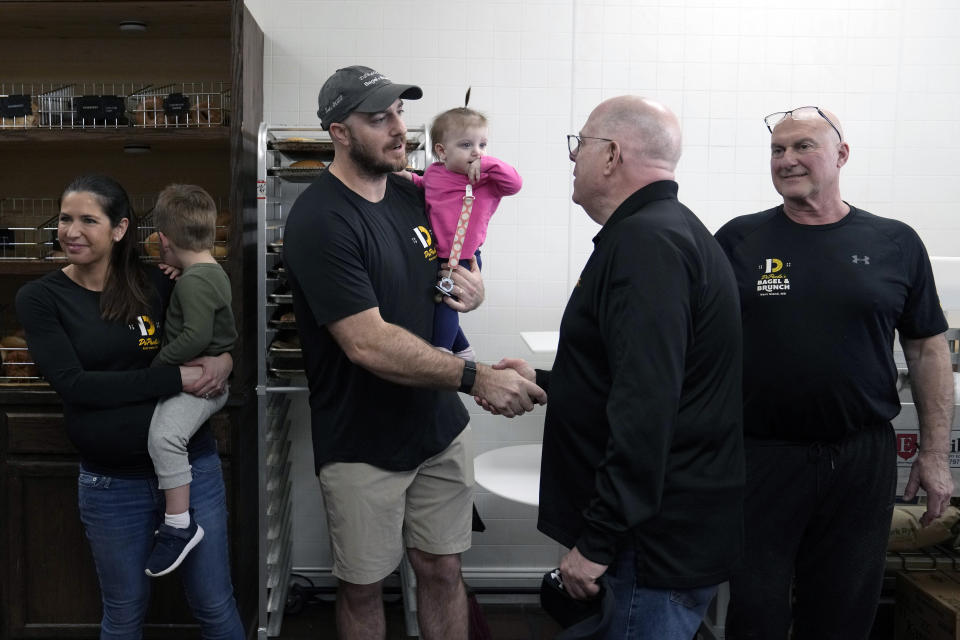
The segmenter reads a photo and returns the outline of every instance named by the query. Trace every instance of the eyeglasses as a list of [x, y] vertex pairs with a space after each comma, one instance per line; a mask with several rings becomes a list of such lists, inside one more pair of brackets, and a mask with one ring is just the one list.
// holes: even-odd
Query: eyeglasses
[[611, 142], [615, 142], [613, 139], [588, 136], [581, 136], [568, 134], [567, 137], [569, 153], [575, 156], [578, 152], [583, 140], [591, 139]]
[[806, 119], [813, 116], [814, 113], [823, 118], [835, 131], [838, 135], [841, 141], [843, 141], [842, 135], [839, 129], [824, 113], [818, 106], [804, 106], [788, 111], [772, 113], [763, 119], [769, 131], [772, 133], [775, 126], [788, 117], [793, 117], [793, 119]]

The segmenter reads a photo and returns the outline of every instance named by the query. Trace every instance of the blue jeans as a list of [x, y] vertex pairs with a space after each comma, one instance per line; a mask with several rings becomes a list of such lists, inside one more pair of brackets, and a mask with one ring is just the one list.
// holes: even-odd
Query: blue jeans
[[616, 602], [615, 614], [604, 640], [689, 640], [694, 637], [709, 604], [716, 592], [718, 585], [679, 590], [646, 588], [636, 584], [635, 551], [631, 546], [619, 552], [606, 574]]
[[[154, 533], [163, 516], [164, 498], [155, 477], [130, 479], [92, 474], [81, 468], [78, 483], [79, 508], [98, 574], [103, 605], [100, 640], [136, 640], [142, 638], [142, 626], [150, 598], [151, 580], [143, 571], [153, 544]], [[188, 556], [178, 570], [184, 587], [187, 601], [200, 624], [203, 639], [243, 640], [244, 633], [234, 598], [229, 566], [225, 493], [219, 457], [211, 452], [192, 461], [191, 505], [197, 522], [205, 529], [204, 538]]]

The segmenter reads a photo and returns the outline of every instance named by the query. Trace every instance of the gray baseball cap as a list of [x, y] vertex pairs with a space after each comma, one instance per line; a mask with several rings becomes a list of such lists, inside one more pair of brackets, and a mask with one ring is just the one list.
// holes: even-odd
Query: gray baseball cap
[[386, 110], [397, 98], [418, 99], [422, 98], [422, 89], [414, 85], [395, 84], [382, 74], [368, 67], [362, 66], [352, 66], [339, 69], [327, 79], [320, 91], [318, 98], [319, 108], [317, 114], [321, 121], [321, 128], [327, 131], [332, 123], [341, 122], [354, 111], [365, 113], [373, 113]]

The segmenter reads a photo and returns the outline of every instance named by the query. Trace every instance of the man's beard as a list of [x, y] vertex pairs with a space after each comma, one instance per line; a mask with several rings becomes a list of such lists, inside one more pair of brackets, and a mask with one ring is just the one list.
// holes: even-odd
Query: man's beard
[[349, 154], [350, 158], [356, 167], [362, 172], [370, 176], [374, 177], [397, 171], [401, 171], [405, 169], [407, 165], [406, 153], [394, 162], [388, 161], [377, 157], [368, 146], [362, 143], [357, 136], [351, 134], [351, 143], [349, 149]]

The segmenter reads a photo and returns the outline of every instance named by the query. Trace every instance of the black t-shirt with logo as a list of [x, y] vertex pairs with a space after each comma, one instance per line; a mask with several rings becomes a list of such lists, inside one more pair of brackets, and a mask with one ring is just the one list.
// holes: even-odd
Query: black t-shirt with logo
[[388, 470], [409, 470], [446, 448], [468, 422], [467, 412], [456, 393], [404, 386], [389, 382], [350, 362], [325, 325], [377, 306], [383, 319], [429, 341], [432, 331], [437, 263], [436, 247], [424, 210], [423, 193], [409, 181], [389, 174], [384, 199], [372, 204], [349, 189], [330, 172], [325, 172], [298, 197], [290, 212], [284, 229], [284, 257], [309, 383], [316, 471], [328, 461], [363, 462]]
[[928, 255], [918, 235], [908, 225], [851, 207], [848, 215], [832, 225], [800, 225], [788, 219], [781, 206], [766, 211], [736, 218], [725, 225], [715, 235], [731, 261], [739, 284], [744, 331], [744, 405], [746, 434], [753, 437], [789, 441], [836, 440], [849, 433], [888, 422], [899, 413], [900, 405], [896, 389], [896, 369], [892, 352], [895, 328], [906, 339], [924, 338], [943, 332], [947, 326], [936, 291]]
[[[149, 476], [154, 472], [147, 450], [147, 436], [152, 415], [158, 398], [181, 392], [181, 380], [178, 366], [149, 366], [160, 347], [165, 307], [173, 284], [158, 268], [150, 267], [148, 271], [153, 280], [154, 293], [150, 308], [132, 322], [108, 322], [100, 317], [100, 293], [83, 288], [58, 269], [21, 287], [16, 296], [17, 315], [25, 330], [29, 350], [43, 375], [63, 401], [66, 430], [69, 438], [80, 454], [84, 467], [91, 472], [114, 476]], [[188, 449], [192, 457], [216, 450], [209, 426], [204, 426], [191, 440]]]

